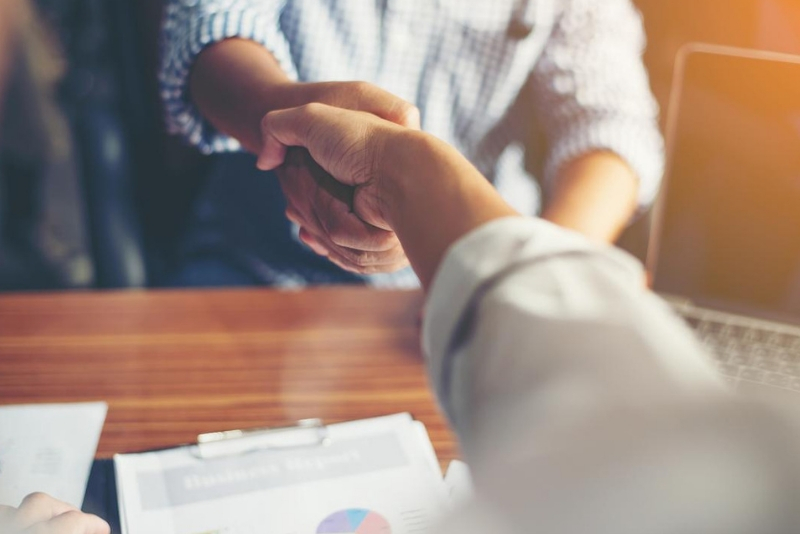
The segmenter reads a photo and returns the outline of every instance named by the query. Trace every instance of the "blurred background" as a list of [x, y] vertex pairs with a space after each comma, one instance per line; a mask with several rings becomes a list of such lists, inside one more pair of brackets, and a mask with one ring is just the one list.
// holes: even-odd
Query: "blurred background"
[[[0, 78], [8, 80], [0, 96], [0, 291], [41, 290], [87, 288], [163, 287], [194, 200], [210, 168], [211, 160], [164, 133], [156, 79], [162, 0], [31, 0], [31, 11], [16, 15], [23, 45], [14, 57], [0, 58]], [[696, 41], [800, 54], [800, 2], [796, 0], [635, 0], [645, 19], [649, 42], [646, 57], [653, 88], [665, 117], [676, 51], [685, 43]], [[622, 238], [622, 244], [641, 256], [646, 226], [643, 221]], [[0, 9], [0, 51], [9, 32], [9, 15]]]

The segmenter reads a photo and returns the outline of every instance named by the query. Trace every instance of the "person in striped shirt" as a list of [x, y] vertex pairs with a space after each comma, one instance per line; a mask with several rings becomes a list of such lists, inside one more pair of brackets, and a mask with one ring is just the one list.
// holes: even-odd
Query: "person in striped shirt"
[[[650, 204], [659, 186], [664, 152], [657, 124], [658, 111], [641, 58], [645, 41], [639, 14], [628, 0], [380, 0], [168, 0], [163, 28], [162, 95], [170, 128], [207, 154], [241, 150], [256, 153], [262, 144], [258, 126], [266, 112], [313, 102], [366, 111], [411, 128], [420, 128], [446, 141], [466, 156], [517, 210], [542, 217], [601, 241], [614, 241], [636, 210]], [[393, 232], [366, 224], [351, 213], [348, 189], [331, 183], [301, 150], [294, 153], [272, 177], [252, 171], [252, 159], [222, 159], [201, 199], [180, 272], [199, 257], [212, 267], [189, 274], [188, 284], [259, 283], [288, 286], [322, 282], [365, 282], [378, 287], [410, 287], [418, 283]], [[329, 261], [314, 258], [300, 242]]]

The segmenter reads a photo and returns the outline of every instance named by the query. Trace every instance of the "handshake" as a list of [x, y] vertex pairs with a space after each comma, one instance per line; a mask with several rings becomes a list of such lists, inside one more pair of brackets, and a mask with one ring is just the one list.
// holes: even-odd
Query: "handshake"
[[382, 180], [389, 151], [407, 132], [420, 130], [420, 114], [413, 105], [373, 85], [362, 82], [287, 84], [285, 90], [293, 93], [292, 103], [314, 102], [265, 115], [261, 123], [262, 144], [257, 165], [263, 170], [275, 169], [287, 201], [286, 216], [300, 227], [300, 239], [314, 251], [346, 270], [362, 274], [393, 272], [408, 265], [406, 254], [385, 215], [385, 202], [392, 199]]

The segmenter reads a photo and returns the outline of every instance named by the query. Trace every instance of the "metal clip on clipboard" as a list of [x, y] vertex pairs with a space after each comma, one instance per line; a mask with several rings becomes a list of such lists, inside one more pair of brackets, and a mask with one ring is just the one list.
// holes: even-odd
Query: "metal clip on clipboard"
[[330, 441], [327, 428], [320, 419], [307, 419], [298, 421], [296, 425], [283, 427], [274, 427], [216, 432], [198, 435], [195, 453], [201, 459], [208, 459], [226, 456], [239, 455], [263, 450], [282, 449], [305, 447], [326, 446]]

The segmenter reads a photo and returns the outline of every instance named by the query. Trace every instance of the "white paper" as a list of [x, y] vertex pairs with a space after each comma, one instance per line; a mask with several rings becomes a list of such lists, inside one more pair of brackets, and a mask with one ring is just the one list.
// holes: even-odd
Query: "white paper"
[[45, 404], [0, 407], [0, 504], [17, 506], [26, 495], [33, 492], [45, 492], [58, 499], [77, 507], [82, 505], [88, 479], [107, 411], [107, 404], [101, 403]]
[[331, 534], [420, 534], [426, 531], [445, 509], [447, 497], [440, 470], [428, 438], [421, 440], [419, 424], [405, 414], [328, 426], [329, 444], [320, 446], [265, 450], [226, 458], [201, 459], [193, 453], [193, 447], [115, 457], [115, 463], [123, 532], [127, 534], [304, 534], [308, 533]]

